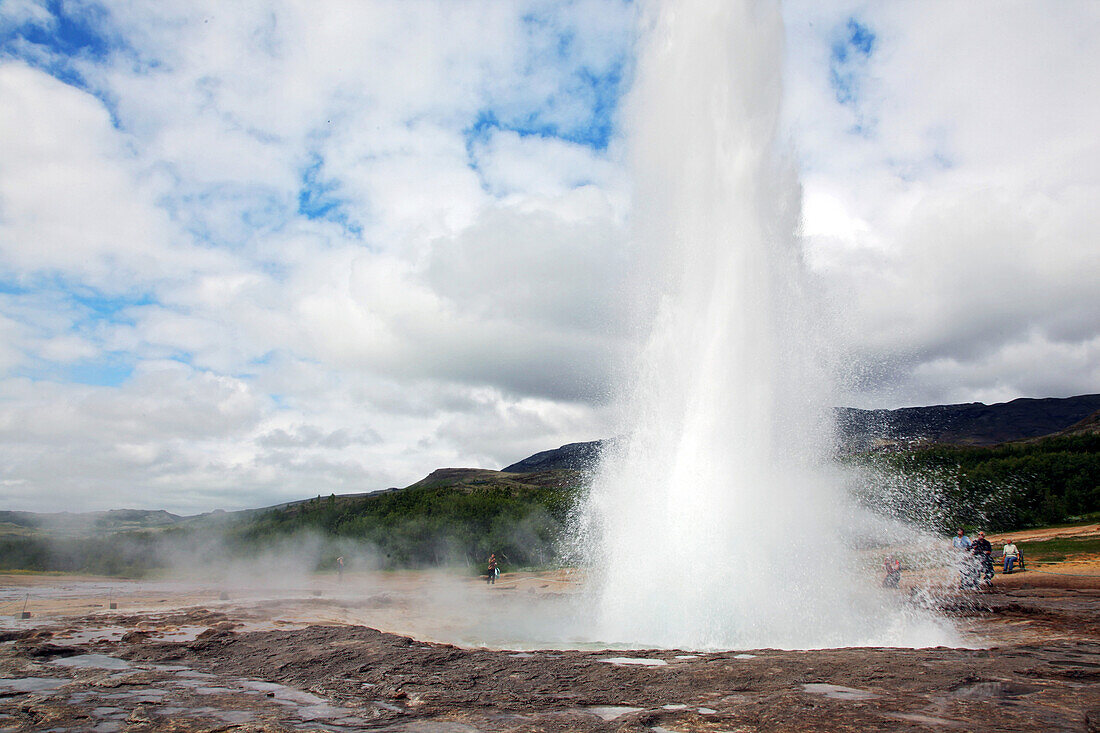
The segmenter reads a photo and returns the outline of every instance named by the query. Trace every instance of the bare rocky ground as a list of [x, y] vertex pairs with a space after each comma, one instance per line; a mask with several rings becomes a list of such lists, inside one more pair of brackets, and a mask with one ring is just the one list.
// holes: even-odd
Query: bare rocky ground
[[[959, 616], [969, 638], [985, 640], [986, 649], [857, 648], [813, 651], [750, 650], [696, 654], [671, 650], [590, 651], [500, 651], [421, 641], [368, 627], [396, 628], [413, 614], [406, 587], [372, 591], [352, 602], [311, 591], [276, 599], [216, 603], [188, 593], [123, 596], [115, 611], [80, 596], [56, 594], [57, 616], [49, 608], [0, 632], [0, 729], [18, 731], [392, 731], [458, 733], [478, 731], [863, 731], [867, 730], [1100, 731], [1100, 586], [1086, 577], [1027, 572], [997, 579], [992, 591], [948, 600], [946, 611]], [[515, 582], [481, 592], [517, 596], [523, 585]], [[551, 578], [527, 577], [536, 587], [552, 590]]]

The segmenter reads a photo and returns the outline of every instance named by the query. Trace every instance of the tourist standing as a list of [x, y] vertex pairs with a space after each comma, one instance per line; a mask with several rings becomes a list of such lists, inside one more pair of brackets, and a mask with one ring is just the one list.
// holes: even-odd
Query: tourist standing
[[977, 539], [971, 544], [971, 551], [981, 568], [980, 574], [983, 580], [992, 580], [994, 574], [992, 556], [992, 546], [986, 538], [984, 531], [979, 531]]
[[970, 553], [972, 542], [966, 535], [960, 527], [952, 541], [952, 545], [957, 554], [956, 560], [960, 575], [960, 587], [965, 589], [976, 586], [978, 572]]
[[898, 588], [900, 579], [901, 568], [900, 561], [891, 555], [886, 557], [884, 564], [885, 576], [883, 582], [883, 587], [894, 588]]
[[495, 584], [496, 579], [499, 574], [499, 570], [495, 552], [489, 555], [488, 564], [488, 571], [487, 584]]

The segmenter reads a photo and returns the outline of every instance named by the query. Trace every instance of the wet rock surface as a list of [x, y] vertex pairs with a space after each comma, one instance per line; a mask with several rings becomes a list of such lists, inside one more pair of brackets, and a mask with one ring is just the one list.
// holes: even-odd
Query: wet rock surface
[[255, 623], [248, 615], [195, 609], [160, 614], [100, 615], [80, 620], [54, 619], [0, 643], [0, 731], [227, 731], [372, 730], [455, 733], [552, 730], [697, 731], [863, 731], [867, 730], [1080, 731], [1100, 729], [1100, 590], [1021, 588], [973, 596], [951, 605], [992, 647], [981, 649], [840, 649], [811, 651], [749, 650], [709, 653], [672, 650], [498, 652], [428, 643], [351, 624], [316, 625], [288, 630], [247, 631]]

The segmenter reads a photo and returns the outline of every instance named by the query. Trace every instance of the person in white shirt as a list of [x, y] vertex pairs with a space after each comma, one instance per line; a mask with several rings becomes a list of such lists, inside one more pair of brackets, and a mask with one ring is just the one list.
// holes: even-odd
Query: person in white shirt
[[1003, 572], [1008, 573], [1012, 571], [1016, 563], [1020, 562], [1022, 568], [1021, 554], [1017, 546], [1013, 543], [1011, 539], [1007, 539], [1003, 549]]

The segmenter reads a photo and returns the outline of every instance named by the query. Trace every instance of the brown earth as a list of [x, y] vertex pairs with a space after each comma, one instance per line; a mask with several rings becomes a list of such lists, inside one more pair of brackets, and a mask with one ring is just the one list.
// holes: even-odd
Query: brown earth
[[1087, 564], [1059, 566], [1063, 575], [1030, 571], [997, 577], [990, 591], [941, 599], [944, 613], [955, 616], [966, 638], [978, 648], [854, 648], [811, 651], [753, 650], [701, 653], [666, 650], [497, 650], [415, 640], [483, 636], [472, 615], [557, 608], [575, 588], [575, 576], [563, 573], [504, 576], [495, 588], [471, 579], [451, 579], [443, 592], [441, 576], [413, 573], [361, 574], [338, 584], [331, 578], [313, 578], [277, 594], [236, 589], [223, 601], [222, 590], [193, 585], [147, 584], [88, 578], [0, 578], [5, 600], [30, 604], [32, 618], [8, 622], [0, 632], [0, 729], [22, 731], [219, 731], [370, 730], [455, 733], [483, 731], [840, 731], [893, 730], [1032, 731], [1100, 731], [1100, 588], [1083, 576]]
[[988, 535], [987, 539], [994, 544], [1003, 544], [1005, 540], [1010, 538], [1017, 542], [1041, 541], [1058, 538], [1080, 538], [1100, 535], [1100, 523], [1091, 524], [1024, 530]]

